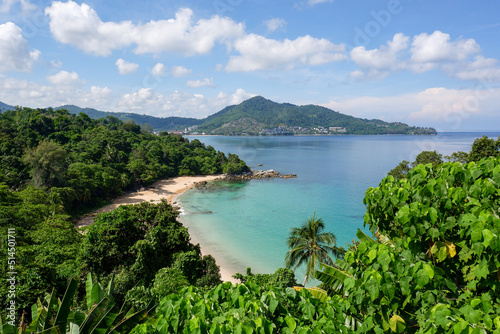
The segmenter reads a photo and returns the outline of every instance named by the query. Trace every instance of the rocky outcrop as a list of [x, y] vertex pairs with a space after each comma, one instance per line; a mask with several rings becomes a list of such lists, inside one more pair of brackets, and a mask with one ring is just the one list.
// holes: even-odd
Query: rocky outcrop
[[[295, 174], [282, 174], [279, 172], [272, 170], [252, 170], [252, 171], [239, 174], [235, 175], [231, 174], [225, 174], [215, 180], [215, 181], [219, 180], [236, 181], [258, 179], [280, 178], [287, 179], [291, 178], [295, 178], [298, 176]], [[200, 190], [212, 190], [219, 189], [220, 185], [216, 183], [204, 181], [195, 182], [193, 188]]]
[[294, 178], [298, 176], [295, 174], [282, 174], [279, 172], [272, 170], [258, 170], [256, 171], [252, 170], [252, 171], [236, 175], [225, 175], [224, 178], [226, 180], [248, 180], [255, 179], [278, 178]]

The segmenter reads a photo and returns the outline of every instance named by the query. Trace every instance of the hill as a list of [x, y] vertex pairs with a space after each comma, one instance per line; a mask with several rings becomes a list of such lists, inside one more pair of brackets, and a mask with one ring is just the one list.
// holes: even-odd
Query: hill
[[[237, 105], [228, 106], [216, 113], [203, 119], [176, 117], [163, 118], [139, 114], [119, 112], [105, 112], [90, 108], [83, 108], [73, 105], [65, 105], [53, 109], [65, 109], [74, 114], [84, 113], [94, 120], [111, 116], [123, 121], [132, 120], [143, 127], [149, 125], [154, 131], [177, 131], [186, 134], [237, 135], [289, 135], [312, 134], [404, 134], [409, 135], [436, 134], [436, 129], [415, 127], [399, 122], [386, 122], [375, 119], [362, 119], [340, 113], [327, 108], [315, 105], [309, 105], [299, 106], [288, 103], [277, 103], [257, 95]], [[0, 102], [0, 111], [3, 106], [14, 108]]]
[[0, 101], [0, 113], [5, 111], [14, 109], [14, 107], [6, 104]]
[[105, 118], [109, 116], [116, 117], [122, 121], [133, 120], [137, 124], [144, 126], [147, 124], [151, 126], [153, 130], [160, 131], [167, 131], [184, 130], [187, 128], [200, 124], [200, 120], [193, 118], [171, 117], [163, 118], [146, 115], [134, 114], [135, 113], [112, 112], [107, 112], [101, 111], [91, 108], [83, 108], [73, 105], [66, 105], [55, 108], [56, 110], [65, 109], [71, 113], [78, 115], [81, 111], [93, 119]]
[[389, 123], [379, 120], [362, 119], [340, 113], [327, 108], [315, 105], [299, 106], [287, 103], [277, 103], [258, 96], [247, 100], [238, 105], [229, 106], [215, 114], [206, 118], [201, 125], [197, 127], [196, 131], [209, 134], [226, 135], [278, 135], [301, 134], [436, 134], [435, 130], [431, 128], [424, 128], [412, 127], [400, 122]]

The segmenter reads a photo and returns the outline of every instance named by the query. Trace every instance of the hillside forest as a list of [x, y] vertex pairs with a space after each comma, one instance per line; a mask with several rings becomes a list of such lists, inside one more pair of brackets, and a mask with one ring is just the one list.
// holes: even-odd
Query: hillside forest
[[[63, 110], [37, 110], [18, 108], [0, 115], [0, 226], [2, 238], [0, 300], [11, 300], [10, 265], [8, 258], [15, 257], [15, 309], [2, 306], [0, 333], [357, 333], [500, 333], [500, 139], [478, 138], [468, 152], [458, 152], [446, 158], [436, 152], [422, 152], [413, 163], [405, 161], [388, 173], [378, 186], [367, 190], [364, 200], [367, 209], [363, 220], [371, 235], [358, 231], [356, 240], [331, 263], [323, 263], [314, 275], [323, 283], [317, 288], [301, 288], [290, 269], [281, 268], [269, 275], [248, 273], [235, 275], [242, 284], [221, 283], [218, 265], [210, 255], [202, 256], [199, 246], [191, 244], [188, 232], [176, 219], [177, 214], [167, 202], [125, 206], [98, 216], [93, 225], [81, 233], [75, 229], [73, 219], [112, 198], [158, 179], [176, 175], [207, 174], [244, 171], [249, 168], [236, 155], [220, 153], [196, 140], [190, 141], [168, 133], [151, 134], [132, 122], [123, 122], [112, 117], [92, 121], [86, 114], [72, 115]], [[8, 235], [15, 236], [15, 255], [11, 251]]]

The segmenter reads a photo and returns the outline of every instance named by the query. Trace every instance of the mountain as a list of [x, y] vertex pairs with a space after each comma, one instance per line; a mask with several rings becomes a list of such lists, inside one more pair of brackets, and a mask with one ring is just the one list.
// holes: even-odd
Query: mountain
[[123, 121], [132, 120], [137, 124], [144, 126], [148, 124], [156, 131], [173, 131], [175, 130], [182, 131], [193, 126], [201, 124], [200, 120], [193, 118], [171, 117], [163, 118], [146, 115], [134, 114], [135, 113], [112, 112], [107, 112], [101, 111], [91, 108], [83, 108], [73, 105], [65, 105], [53, 109], [65, 109], [74, 114], [78, 114], [82, 112], [88, 115], [89, 117], [94, 119], [105, 118], [109, 116], [115, 117]]
[[403, 123], [397, 122], [390, 123], [379, 120], [371, 120], [358, 118], [340, 113], [324, 107], [313, 105], [298, 106], [287, 103], [277, 103], [258, 96], [249, 99], [237, 105], [229, 106], [203, 120], [202, 124], [197, 127], [196, 131], [209, 134], [224, 135], [278, 135], [301, 134], [436, 134], [435, 129], [413, 127]]
[[8, 110], [13, 110], [14, 108], [15, 107], [6, 104], [0, 101], [0, 113]]
[[[65, 105], [53, 109], [65, 109], [74, 114], [84, 113], [94, 119], [105, 118], [109, 116], [115, 117], [123, 121], [132, 120], [137, 124], [144, 126], [149, 125], [154, 131], [178, 131], [188, 134], [241, 135], [288, 135], [311, 134], [408, 134], [412, 135], [425, 134], [436, 134], [436, 129], [415, 127], [399, 122], [386, 122], [374, 119], [370, 120], [358, 118], [340, 113], [327, 108], [315, 105], [309, 105], [299, 106], [288, 103], [277, 103], [257, 95], [237, 105], [229, 106], [204, 119], [173, 117], [162, 118], [131, 113], [101, 111], [91, 108], [82, 108], [72, 105]], [[0, 102], [0, 110], [14, 108]]]

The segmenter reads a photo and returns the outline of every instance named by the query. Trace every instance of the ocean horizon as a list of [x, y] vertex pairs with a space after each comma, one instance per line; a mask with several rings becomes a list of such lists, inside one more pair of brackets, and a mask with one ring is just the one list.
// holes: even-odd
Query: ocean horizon
[[[421, 151], [436, 151], [444, 156], [459, 151], [469, 151], [474, 140], [484, 135], [496, 138], [500, 132], [448, 132], [430, 136], [375, 136], [371, 135], [327, 136], [246, 137], [202, 136], [188, 136], [190, 140], [197, 139], [219, 151], [237, 154], [254, 170], [275, 170], [283, 174], [298, 174], [296, 179], [269, 179], [232, 182], [218, 181], [214, 190], [204, 191], [193, 189], [187, 191], [179, 197], [184, 212], [179, 219], [189, 228], [193, 242], [201, 244], [204, 251], [213, 255], [219, 265], [233, 272], [245, 273], [248, 266], [254, 273], [272, 273], [277, 269], [284, 266], [284, 259], [287, 249], [286, 240], [291, 228], [299, 226], [314, 214], [324, 220], [327, 231], [336, 234], [338, 246], [347, 247], [354, 240], [358, 228], [364, 229], [363, 216], [366, 210], [363, 202], [364, 194], [369, 187], [376, 187], [392, 168], [396, 167], [402, 160], [413, 161]], [[297, 270], [296, 275], [298, 281], [303, 280], [303, 271]]]

